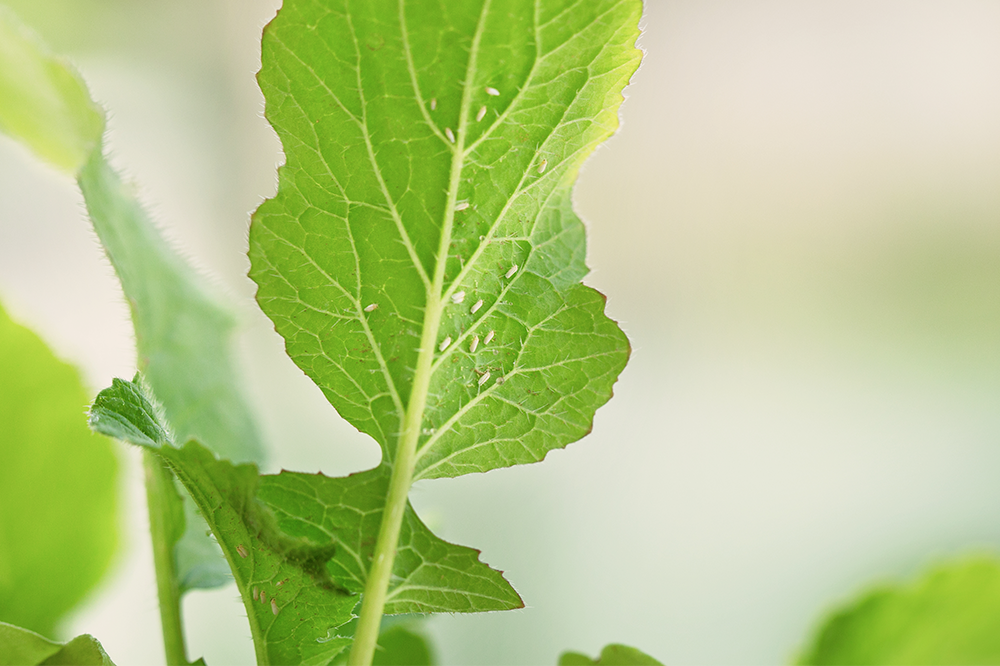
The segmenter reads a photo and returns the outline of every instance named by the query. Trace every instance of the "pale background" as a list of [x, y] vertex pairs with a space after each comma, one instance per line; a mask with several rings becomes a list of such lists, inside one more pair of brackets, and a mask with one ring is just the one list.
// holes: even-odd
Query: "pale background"
[[[476, 616], [439, 616], [427, 623], [445, 664], [552, 664], [566, 647], [596, 653], [605, 642], [632, 643], [669, 664], [780, 663], [791, 658], [824, 612], [875, 582], [908, 579], [937, 559], [1000, 549], [1000, 4], [996, 1], [650, 1], [643, 21], [645, 62], [627, 92], [622, 131], [588, 161], [575, 200], [590, 229], [589, 282], [608, 295], [608, 310], [632, 338], [634, 356], [588, 438], [536, 465], [417, 485], [412, 498], [419, 512], [447, 539], [482, 549], [483, 559], [506, 573], [528, 604], [524, 611]], [[259, 30], [275, 11], [277, 0], [11, 0], [10, 4], [74, 61], [111, 112], [110, 145], [169, 236], [236, 304], [242, 323], [243, 372], [274, 453], [268, 468], [343, 474], [376, 464], [377, 447], [344, 423], [283, 354], [280, 341], [253, 303], [245, 253], [248, 212], [273, 191], [280, 147], [264, 119], [253, 75], [259, 65]], [[39, 331], [61, 356], [79, 365], [94, 392], [134, 370], [130, 323], [113, 275], [88, 228], [72, 182], [35, 163], [22, 148], [0, 138], [0, 298], [18, 319]], [[134, 452], [122, 452], [129, 461], [125, 547], [113, 572], [65, 630], [97, 635], [119, 665], [163, 662], [142, 488]], [[211, 666], [253, 662], [242, 606], [233, 587], [187, 597], [191, 656], [204, 655]]]

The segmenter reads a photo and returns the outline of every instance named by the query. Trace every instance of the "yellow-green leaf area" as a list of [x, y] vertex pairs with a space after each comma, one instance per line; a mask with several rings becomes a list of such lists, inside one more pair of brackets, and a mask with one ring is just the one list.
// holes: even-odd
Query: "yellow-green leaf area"
[[76, 369], [56, 358], [37, 335], [12, 321], [0, 306], [0, 508], [0, 620], [51, 636], [61, 618], [82, 600], [107, 570], [118, 542], [117, 460], [110, 441], [89, 431], [84, 413], [89, 400]]
[[89, 635], [80, 635], [66, 643], [57, 643], [29, 630], [0, 621], [0, 666], [54, 666], [58, 665], [73, 666], [115, 666], [97, 639]]
[[70, 174], [75, 174], [99, 142], [104, 128], [104, 118], [101, 110], [90, 98], [86, 87], [66, 62], [53, 56], [30, 31], [17, 21], [10, 10], [0, 4], [0, 130], [25, 143], [41, 158]]
[[1000, 569], [1000, 561], [992, 557], [981, 557], [937, 567], [911, 584], [885, 587], [871, 591], [832, 614], [823, 624], [811, 644], [799, 659], [799, 664], [885, 665], [1000, 664]]

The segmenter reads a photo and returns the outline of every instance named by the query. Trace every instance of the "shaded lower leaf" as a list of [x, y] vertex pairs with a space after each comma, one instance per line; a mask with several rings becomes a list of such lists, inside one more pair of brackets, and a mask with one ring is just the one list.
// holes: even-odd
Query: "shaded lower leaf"
[[610, 644], [604, 647], [599, 657], [593, 659], [583, 653], [566, 652], [561, 655], [558, 662], [559, 666], [662, 666], [661, 662], [635, 648], [620, 644]]
[[[259, 497], [272, 508], [284, 532], [318, 543], [336, 544], [335, 556], [326, 566], [333, 577], [348, 589], [359, 593], [364, 589], [382, 516], [391, 470], [384, 465], [375, 469], [342, 478], [287, 472], [262, 478]], [[387, 614], [505, 610], [523, 607], [523, 602], [503, 576], [479, 560], [479, 551], [448, 543], [437, 537], [422, 523], [411, 507], [407, 504], [385, 609]]]
[[[245, 603], [256, 641], [272, 663], [325, 663], [350, 642], [350, 629], [337, 629], [352, 618], [358, 590], [362, 589], [381, 519], [382, 502], [389, 473], [383, 468], [343, 478], [285, 472], [261, 477], [253, 464], [236, 465], [220, 460], [194, 440], [176, 448], [164, 419], [137, 379], [131, 382], [118, 379], [97, 397], [91, 410], [91, 426], [97, 431], [140, 445], [160, 455], [192, 496], [226, 554]], [[390, 612], [495, 610], [522, 606], [521, 600], [500, 574], [478, 560], [478, 551], [446, 543], [433, 535], [408, 508], [394, 569], [395, 583], [390, 590]]]
[[1000, 561], [991, 557], [980, 557], [962, 562], [938, 566], [910, 585], [885, 587], [871, 591], [831, 615], [824, 622], [810, 645], [798, 660], [800, 664], [886, 665], [893, 664], [1000, 664]]
[[82, 666], [115, 666], [98, 641], [90, 635], [81, 635], [66, 643], [54, 642], [26, 629], [2, 622], [0, 622], [0, 666], [30, 666], [51, 665]]
[[59, 620], [95, 586], [110, 564], [118, 539], [117, 461], [110, 440], [89, 432], [82, 414], [89, 400], [75, 368], [57, 359], [38, 336], [12, 321], [0, 306], [0, 528], [0, 619], [51, 636]]
[[222, 548], [244, 601], [259, 659], [269, 663], [326, 663], [344, 647], [337, 639], [336, 628], [350, 620], [358, 598], [336, 587], [323, 567], [334, 551], [329, 544], [318, 545], [281, 533], [270, 510], [255, 498], [260, 477], [255, 464], [236, 465], [219, 459], [193, 439], [180, 448], [174, 446], [159, 409], [145, 395], [140, 383], [114, 379], [113, 386], [99, 394], [91, 410], [90, 422], [93, 429], [154, 451], [162, 457], [194, 500]]

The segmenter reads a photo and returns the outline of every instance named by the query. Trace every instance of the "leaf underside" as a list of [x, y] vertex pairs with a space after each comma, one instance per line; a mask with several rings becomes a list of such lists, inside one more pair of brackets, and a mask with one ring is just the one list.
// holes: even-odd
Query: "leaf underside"
[[[260, 84], [267, 100], [266, 115], [282, 139], [287, 162], [279, 171], [279, 192], [255, 212], [250, 235], [251, 276], [258, 285], [258, 301], [285, 340], [289, 356], [316, 382], [344, 418], [380, 442], [384, 465], [391, 465], [412, 395], [426, 389], [413, 479], [453, 476], [541, 460], [548, 452], [578, 439], [590, 431], [594, 411], [611, 397], [611, 387], [628, 358], [628, 342], [618, 326], [603, 314], [604, 297], [578, 282], [586, 273], [584, 227], [571, 209], [571, 188], [583, 159], [617, 128], [621, 92], [641, 58], [634, 45], [641, 8], [639, 0], [605, 0], [589, 3], [515, 0], [334, 2], [290, 0], [265, 30]], [[421, 355], [434, 355], [429, 380], [416, 375]]]

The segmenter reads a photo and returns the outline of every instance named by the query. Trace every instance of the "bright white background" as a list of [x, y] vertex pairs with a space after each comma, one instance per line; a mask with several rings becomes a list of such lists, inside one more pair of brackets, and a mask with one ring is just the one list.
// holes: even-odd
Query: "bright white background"
[[[576, 189], [577, 207], [590, 226], [589, 282], [608, 295], [608, 310], [632, 338], [634, 356], [589, 437], [537, 465], [418, 485], [412, 495], [417, 509], [445, 538], [482, 549], [484, 560], [505, 572], [527, 602], [526, 610], [501, 614], [435, 617], [428, 623], [445, 664], [551, 664], [566, 647], [595, 653], [607, 642], [631, 643], [671, 664], [779, 663], [793, 656], [823, 613], [873, 583], [909, 578], [937, 559], [1000, 548], [1000, 17], [996, 2], [650, 0], [644, 21], [645, 62], [627, 92], [622, 131], [589, 161]], [[260, 27], [273, 15], [277, 0], [19, 0], [10, 4], [77, 64], [111, 114], [110, 145], [167, 233], [233, 303], [242, 320], [243, 371], [273, 451], [269, 467], [340, 474], [375, 465], [377, 447], [340, 420], [309, 381], [283, 355], [280, 341], [253, 304], [245, 254], [248, 212], [273, 191], [280, 146], [264, 120], [255, 81]], [[130, 323], [112, 273], [87, 226], [73, 183], [37, 164], [20, 147], [0, 138], [0, 298], [17, 318], [39, 331], [61, 356], [79, 365], [93, 391], [134, 370]], [[163, 663], [144, 501], [134, 453], [123, 451], [131, 475], [124, 481], [126, 545], [109, 577], [65, 629], [96, 634], [119, 665]], [[249, 632], [234, 588], [187, 597], [191, 655], [216, 666], [252, 662]]]

